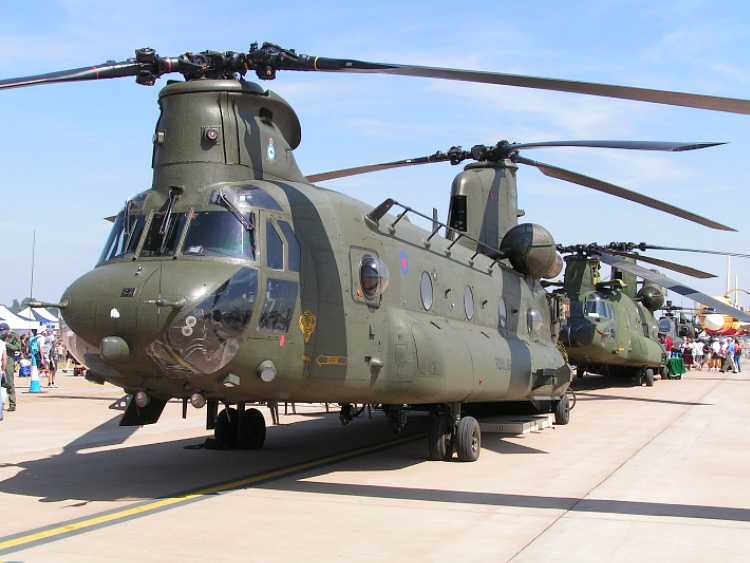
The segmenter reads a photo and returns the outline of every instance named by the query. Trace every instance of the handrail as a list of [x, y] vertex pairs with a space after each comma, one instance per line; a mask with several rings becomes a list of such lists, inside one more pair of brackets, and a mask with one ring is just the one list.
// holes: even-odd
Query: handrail
[[488, 245], [469, 235], [464, 232], [459, 231], [440, 221], [435, 217], [424, 214], [391, 198], [387, 198], [369, 213], [365, 216], [367, 221], [374, 226], [378, 226], [381, 219], [395, 206], [403, 209], [392, 223], [388, 227], [391, 234], [395, 233], [397, 224], [410, 212], [418, 216], [430, 221], [435, 225], [430, 235], [426, 237], [423, 243], [428, 249], [431, 244], [431, 239], [435, 237], [443, 227], [447, 233], [452, 231], [458, 234], [451, 242], [445, 251], [446, 255], [450, 256], [452, 247], [462, 238], [468, 239], [476, 244], [476, 250], [470, 259], [472, 265], [477, 255], [481, 253], [480, 248], [488, 250], [492, 252], [491, 258], [496, 257], [490, 266], [489, 271], [491, 272], [494, 266], [507, 256], [501, 249]]

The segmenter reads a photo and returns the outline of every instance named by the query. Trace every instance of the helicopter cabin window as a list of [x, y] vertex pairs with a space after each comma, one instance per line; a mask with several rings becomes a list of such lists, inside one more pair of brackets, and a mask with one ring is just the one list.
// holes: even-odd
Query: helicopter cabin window
[[498, 327], [500, 331], [505, 331], [507, 328], [507, 317], [508, 315], [506, 302], [505, 302], [504, 298], [500, 297], [498, 307]]
[[431, 275], [427, 272], [422, 272], [420, 283], [420, 295], [422, 304], [425, 310], [429, 311], [433, 304], [433, 287]]
[[140, 257], [171, 256], [175, 254], [184, 225], [186, 221], [186, 213], [181, 213], [177, 214], [173, 213], [165, 219], [164, 213], [154, 213], [140, 253]]
[[[190, 256], [212, 256], [255, 259], [255, 229], [248, 229], [231, 213], [224, 211], [201, 211], [192, 213], [183, 248], [183, 255]], [[254, 214], [244, 214], [250, 226], [254, 225]]]
[[611, 318], [610, 310], [606, 301], [600, 296], [595, 294], [591, 296], [587, 299], [585, 312], [586, 316], [594, 318]]
[[466, 319], [471, 321], [475, 312], [475, 307], [473, 294], [472, 290], [469, 286], [465, 286], [464, 293], [464, 304]]
[[270, 218], [266, 223], [267, 255], [267, 264], [269, 268], [276, 270], [284, 270], [284, 246], [281, 237], [275, 228]]
[[276, 333], [285, 333], [289, 330], [293, 316], [298, 292], [298, 283], [286, 280], [269, 279], [267, 285], [264, 303], [259, 320], [259, 329]]
[[534, 308], [529, 308], [527, 312], [527, 328], [530, 336], [538, 337], [544, 324], [544, 319], [542, 313], [538, 310]]
[[355, 291], [355, 299], [366, 303], [370, 306], [378, 306], [382, 296], [388, 287], [389, 281], [389, 271], [384, 262], [370, 254], [365, 254], [359, 261], [358, 282], [358, 286]]
[[289, 271], [294, 272], [299, 272], [301, 264], [301, 255], [299, 243], [289, 223], [282, 221], [278, 221], [278, 224], [282, 231], [287, 242], [288, 258], [288, 262], [287, 266]]

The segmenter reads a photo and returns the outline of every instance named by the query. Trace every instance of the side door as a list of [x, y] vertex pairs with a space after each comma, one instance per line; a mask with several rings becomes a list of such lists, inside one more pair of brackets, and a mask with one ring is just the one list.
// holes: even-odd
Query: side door
[[277, 365], [281, 373], [302, 373], [304, 346], [303, 333], [298, 329], [300, 312], [300, 279], [301, 255], [299, 243], [294, 233], [290, 219], [282, 214], [265, 210], [259, 210], [256, 231], [259, 240], [258, 249], [258, 260], [261, 274], [259, 282], [259, 303], [255, 306], [258, 311], [253, 332], [258, 340], [269, 341], [275, 345], [268, 350], [276, 350]]

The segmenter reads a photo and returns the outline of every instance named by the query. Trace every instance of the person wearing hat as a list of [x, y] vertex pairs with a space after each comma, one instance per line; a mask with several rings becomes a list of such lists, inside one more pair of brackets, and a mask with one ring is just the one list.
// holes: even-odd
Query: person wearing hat
[[9, 325], [4, 322], [0, 324], [0, 339], [4, 342], [6, 353], [5, 376], [3, 383], [3, 387], [7, 388], [8, 398], [8, 411], [16, 411], [16, 397], [14, 381], [16, 362], [16, 355], [20, 355], [21, 349], [21, 344], [15, 333], [11, 331]]

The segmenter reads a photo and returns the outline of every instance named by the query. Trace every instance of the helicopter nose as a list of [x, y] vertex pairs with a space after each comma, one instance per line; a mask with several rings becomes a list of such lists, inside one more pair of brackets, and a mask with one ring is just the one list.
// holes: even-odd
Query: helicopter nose
[[[239, 270], [251, 270], [234, 265], [217, 263], [145, 261], [140, 263], [131, 261], [106, 264], [98, 267], [79, 278], [64, 293], [68, 305], [63, 312], [63, 318], [71, 330], [91, 347], [99, 350], [100, 359], [114, 369], [127, 367], [128, 372], [153, 374], [155, 361], [158, 367], [182, 363], [175, 356], [166, 333], [175, 328], [175, 323], [182, 323], [175, 329], [180, 333], [189, 333], [199, 321], [187, 318], [190, 311], [221, 288], [227, 286]], [[171, 357], [171, 362], [165, 362], [164, 357]]]
[[595, 335], [595, 326], [589, 321], [581, 319], [570, 326], [570, 337], [571, 345], [580, 347], [589, 346], [593, 343]]

